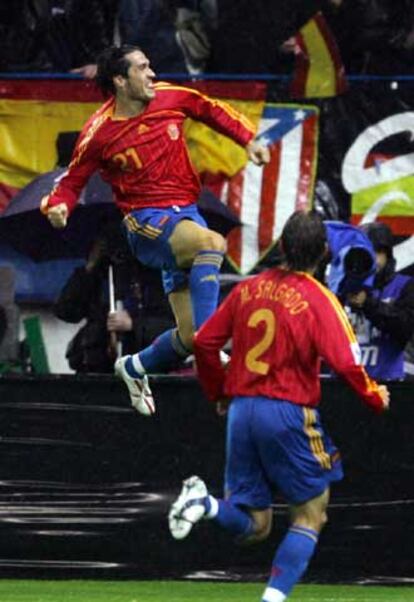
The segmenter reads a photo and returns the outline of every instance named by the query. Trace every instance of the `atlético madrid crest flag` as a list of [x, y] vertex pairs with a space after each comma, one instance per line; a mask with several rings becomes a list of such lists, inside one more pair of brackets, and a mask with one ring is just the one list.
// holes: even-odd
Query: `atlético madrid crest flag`
[[271, 156], [270, 163], [262, 167], [249, 162], [233, 177], [214, 182], [212, 186], [214, 190], [228, 206], [240, 219], [243, 227], [233, 230], [228, 237], [228, 258], [233, 266], [242, 274], [248, 274], [268, 252], [278, 238], [288, 218], [295, 210], [309, 208], [312, 203], [317, 157], [318, 125], [319, 113], [316, 107], [306, 105], [284, 104], [267, 104], [264, 108], [258, 131], [258, 139], [269, 147]]

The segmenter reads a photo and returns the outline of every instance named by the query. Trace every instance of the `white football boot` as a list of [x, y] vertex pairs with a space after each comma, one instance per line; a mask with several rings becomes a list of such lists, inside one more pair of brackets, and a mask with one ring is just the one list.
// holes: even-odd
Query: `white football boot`
[[208, 492], [205, 483], [197, 476], [193, 476], [183, 481], [182, 489], [178, 498], [172, 505], [168, 516], [170, 532], [175, 539], [180, 540], [185, 538], [190, 532], [194, 524], [201, 520], [206, 513], [205, 502]]
[[141, 378], [133, 378], [126, 372], [125, 364], [129, 356], [124, 356], [117, 359], [114, 366], [115, 374], [123, 380], [128, 389], [132, 406], [140, 413], [145, 416], [152, 416], [155, 412], [155, 406], [153, 396], [149, 384], [147, 375], [145, 375]]

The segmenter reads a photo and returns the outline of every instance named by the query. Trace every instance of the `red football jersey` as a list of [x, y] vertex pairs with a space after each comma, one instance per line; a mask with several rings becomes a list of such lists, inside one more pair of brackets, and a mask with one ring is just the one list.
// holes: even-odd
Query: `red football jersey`
[[[335, 295], [308, 274], [274, 268], [241, 283], [235, 287], [218, 309], [203, 325], [195, 336], [194, 346], [199, 376], [208, 398], [216, 400], [224, 396], [259, 396], [282, 399], [306, 406], [316, 406], [320, 399], [320, 357], [324, 358], [337, 374], [341, 375], [368, 405], [380, 412], [383, 407], [377, 384], [369, 378], [359, 360], [359, 349], [355, 335], [344, 311]], [[226, 370], [221, 366], [219, 351], [228, 339], [232, 339], [231, 361]]]
[[62, 202], [66, 203], [70, 211], [74, 208], [81, 190], [92, 173], [98, 169], [103, 179], [112, 186], [117, 204], [124, 214], [134, 209], [149, 207], [183, 206], [196, 202], [200, 191], [199, 178], [189, 158], [183, 132], [183, 121], [188, 117], [202, 122], [244, 146], [253, 138], [255, 131], [253, 124], [227, 104], [211, 99], [193, 89], [160, 82], [155, 85], [156, 95], [140, 115], [126, 119], [113, 119], [115, 101], [112, 97], [88, 120], [79, 137], [67, 174], [59, 183], [49, 198], [48, 207], [54, 206]]

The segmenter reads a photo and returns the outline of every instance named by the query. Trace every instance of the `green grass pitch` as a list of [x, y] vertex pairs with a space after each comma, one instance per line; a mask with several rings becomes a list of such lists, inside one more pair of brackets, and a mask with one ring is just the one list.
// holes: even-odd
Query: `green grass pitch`
[[[252, 583], [229, 583], [162, 581], [97, 581], [79, 580], [61, 581], [0, 579], [0, 602], [7, 602], [260, 602], [264, 584]], [[293, 602], [414, 602], [414, 587], [302, 585], [297, 587], [289, 600]]]

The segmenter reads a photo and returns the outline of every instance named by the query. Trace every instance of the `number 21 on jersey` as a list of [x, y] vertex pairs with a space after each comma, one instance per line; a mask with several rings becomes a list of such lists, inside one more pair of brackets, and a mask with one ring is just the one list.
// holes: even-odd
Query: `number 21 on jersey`
[[112, 161], [118, 164], [122, 171], [131, 171], [136, 170], [142, 168], [142, 162], [135, 148], [130, 147], [123, 152], [117, 153], [112, 157]]
[[265, 328], [261, 339], [251, 348], [250, 348], [245, 357], [245, 365], [248, 370], [254, 373], [265, 375], [269, 372], [270, 364], [260, 359], [259, 358], [267, 351], [274, 341], [276, 332], [276, 317], [272, 310], [263, 308], [253, 311], [250, 315], [247, 324], [248, 327], [253, 328], [257, 328], [259, 324], [264, 323]]

